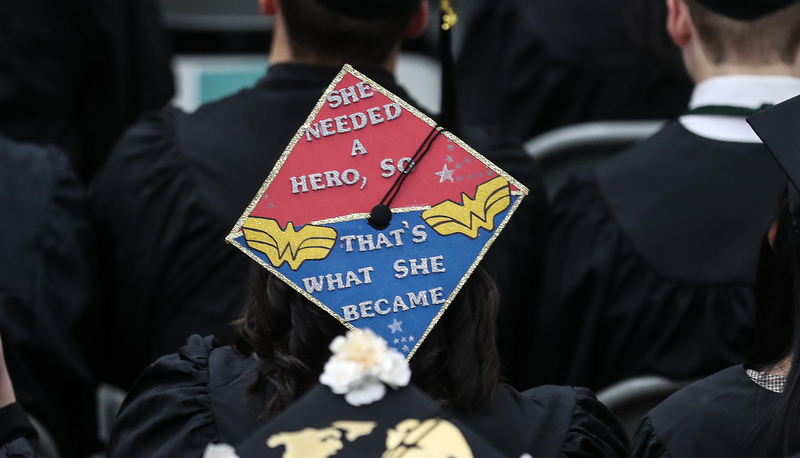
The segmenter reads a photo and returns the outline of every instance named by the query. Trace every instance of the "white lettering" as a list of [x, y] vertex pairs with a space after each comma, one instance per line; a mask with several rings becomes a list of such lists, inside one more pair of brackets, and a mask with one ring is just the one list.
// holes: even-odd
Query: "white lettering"
[[387, 120], [393, 120], [399, 117], [402, 112], [400, 105], [396, 103], [391, 103], [383, 106], [386, 116]]
[[351, 156], [357, 156], [355, 155], [360, 154], [362, 155], [367, 154], [367, 151], [360, 141], [357, 139], [355, 139], [351, 150]]
[[372, 97], [374, 94], [371, 88], [368, 83], [362, 81], [356, 84], [356, 86], [359, 90], [359, 94], [362, 99]]
[[384, 122], [384, 118], [380, 114], [380, 107], [374, 107], [366, 110], [368, 116], [370, 120], [371, 125], [375, 125]]
[[336, 126], [336, 133], [344, 133], [352, 131], [347, 125], [347, 121], [348, 117], [347, 115], [343, 115], [334, 118]]
[[[341, 178], [344, 183], [348, 185], [352, 185], [359, 182], [361, 178], [359, 172], [355, 169], [347, 169], [341, 174]], [[348, 174], [352, 176], [352, 178], [348, 178]], [[420, 225], [419, 227], [425, 227]]]
[[350, 305], [344, 306], [342, 308], [345, 321], [351, 321], [358, 320], [359, 316], [356, 305]]
[[353, 126], [352, 130], [358, 130], [364, 128], [367, 124], [367, 118], [365, 114], [361, 112], [357, 112], [350, 115], [350, 119]]
[[399, 279], [405, 278], [408, 274], [409, 270], [404, 264], [407, 262], [403, 259], [399, 259], [395, 261], [393, 266], [396, 273], [395, 277]]
[[304, 278], [303, 281], [305, 288], [308, 293], [321, 292], [323, 287], [324, 282], [323, 279], [323, 275], [318, 277], [314, 277]]
[[330, 108], [334, 109], [340, 106], [342, 102], [342, 99], [338, 92], [334, 91], [330, 93], [329, 93], [327, 97], [328, 102], [330, 102], [329, 104]]
[[425, 229], [425, 225], [417, 225], [412, 229], [412, 233], [414, 237], [412, 240], [415, 243], [421, 243], [425, 242], [427, 238], [427, 234], [424, 229]]
[[374, 317], [375, 315], [372, 311], [372, 301], [364, 301], [359, 304], [361, 312], [361, 317], [364, 318]]
[[298, 181], [298, 177], [291, 177], [290, 179], [292, 186], [292, 194], [296, 194], [300, 192], [308, 192], [308, 188], [306, 182], [306, 177], [302, 175]]
[[309, 181], [311, 185], [311, 189], [316, 191], [317, 190], [325, 189], [325, 185], [321, 185], [322, 178], [322, 174], [320, 173], [314, 173], [316, 174], [312, 174], [308, 175]]

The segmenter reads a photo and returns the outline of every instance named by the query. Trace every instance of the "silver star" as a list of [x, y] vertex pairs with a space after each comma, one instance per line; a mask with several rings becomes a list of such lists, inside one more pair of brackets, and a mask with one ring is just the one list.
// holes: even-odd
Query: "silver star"
[[456, 180], [459, 181], [463, 181], [463, 177], [459, 175], [459, 176], [456, 177]]
[[466, 158], [465, 158], [463, 162], [467, 164], [471, 163], [471, 161], [468, 157]]
[[480, 171], [477, 175], [478, 178], [482, 178], [483, 177], [483, 173], [481, 172]]
[[455, 160], [451, 157], [453, 156], [447, 155], [446, 158], [447, 162], [452, 162]]
[[471, 179], [469, 180], [473, 179], [474, 175], [471, 174], [467, 176], [467, 179]]
[[268, 208], [270, 208], [270, 209], [274, 207], [274, 204], [270, 203], [268, 204]]
[[493, 172], [492, 170], [487, 170], [486, 172], [487, 176], [492, 176]]
[[455, 147], [451, 144], [448, 144], [448, 149], [452, 151], [454, 148]]
[[408, 346], [406, 345], [405, 344], [402, 348], [404, 352], [409, 352], [410, 350]]
[[435, 172], [436, 175], [440, 176], [440, 180], [439, 183], [443, 183], [446, 180], [450, 180], [448, 181], [454, 182], [452, 175], [455, 170], [451, 170], [447, 168], [447, 164], [445, 164], [441, 172]]
[[395, 338], [393, 342], [394, 344], [398, 344], [400, 343], [399, 340], [400, 339]]
[[393, 323], [386, 326], [389, 327], [392, 331], [392, 335], [396, 332], [402, 332], [402, 330], [401, 326], [403, 322], [402, 321], [398, 321], [395, 319], [397, 318], [393, 319]]
[[406, 337], [403, 337], [401, 340], [402, 343], [406, 343], [407, 341]]
[[408, 339], [409, 342], [414, 342], [414, 338], [413, 336], [409, 336]]

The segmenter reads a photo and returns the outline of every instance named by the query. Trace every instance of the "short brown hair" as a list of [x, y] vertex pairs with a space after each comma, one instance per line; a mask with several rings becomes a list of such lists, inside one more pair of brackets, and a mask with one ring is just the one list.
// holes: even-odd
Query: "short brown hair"
[[388, 18], [370, 19], [359, 19], [338, 14], [314, 0], [281, 0], [280, 4], [294, 58], [311, 59], [320, 64], [339, 66], [345, 63], [370, 66], [382, 66], [393, 50], [403, 40], [407, 28], [415, 14], [416, 8]]
[[748, 64], [770, 64], [780, 62], [787, 64], [795, 64], [800, 46], [800, 2], [752, 21], [735, 20], [714, 12], [701, 5], [695, 0], [684, 0], [689, 9], [692, 20], [698, 32], [705, 51], [714, 63], [734, 62]]

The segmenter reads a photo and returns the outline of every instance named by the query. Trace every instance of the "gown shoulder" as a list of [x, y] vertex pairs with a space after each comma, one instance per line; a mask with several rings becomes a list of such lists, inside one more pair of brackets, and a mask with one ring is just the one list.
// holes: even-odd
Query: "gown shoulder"
[[139, 378], [123, 404], [109, 442], [108, 457], [197, 457], [202, 455], [208, 443], [216, 443], [220, 441], [212, 406], [210, 381], [209, 358], [218, 345], [213, 337], [202, 338], [196, 335], [189, 338], [187, 345], [181, 348], [177, 354], [162, 357], [146, 369]]

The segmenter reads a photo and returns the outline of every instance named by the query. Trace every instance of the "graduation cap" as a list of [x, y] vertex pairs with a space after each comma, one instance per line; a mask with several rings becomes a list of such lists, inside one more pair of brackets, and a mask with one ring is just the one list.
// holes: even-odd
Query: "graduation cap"
[[383, 399], [370, 405], [355, 407], [334, 394], [325, 386], [319, 385], [236, 447], [236, 454], [241, 458], [326, 458], [332, 456], [339, 458], [355, 457], [410, 458], [414, 457], [445, 458], [499, 457], [503, 456], [480, 436], [442, 408], [414, 385], [389, 391]]
[[790, 182], [789, 191], [789, 197], [793, 219], [800, 221], [800, 96], [794, 98], [767, 109], [747, 118], [747, 121], [769, 150], [786, 174]]
[[268, 178], [226, 239], [350, 329], [371, 329], [407, 358], [411, 357], [457, 294], [527, 193], [525, 187], [433, 120], [346, 64], [319, 100], [306, 122], [299, 128]]
[[747, 21], [756, 19], [789, 6], [799, 0], [697, 0], [697, 2], [714, 12], [733, 19]]

